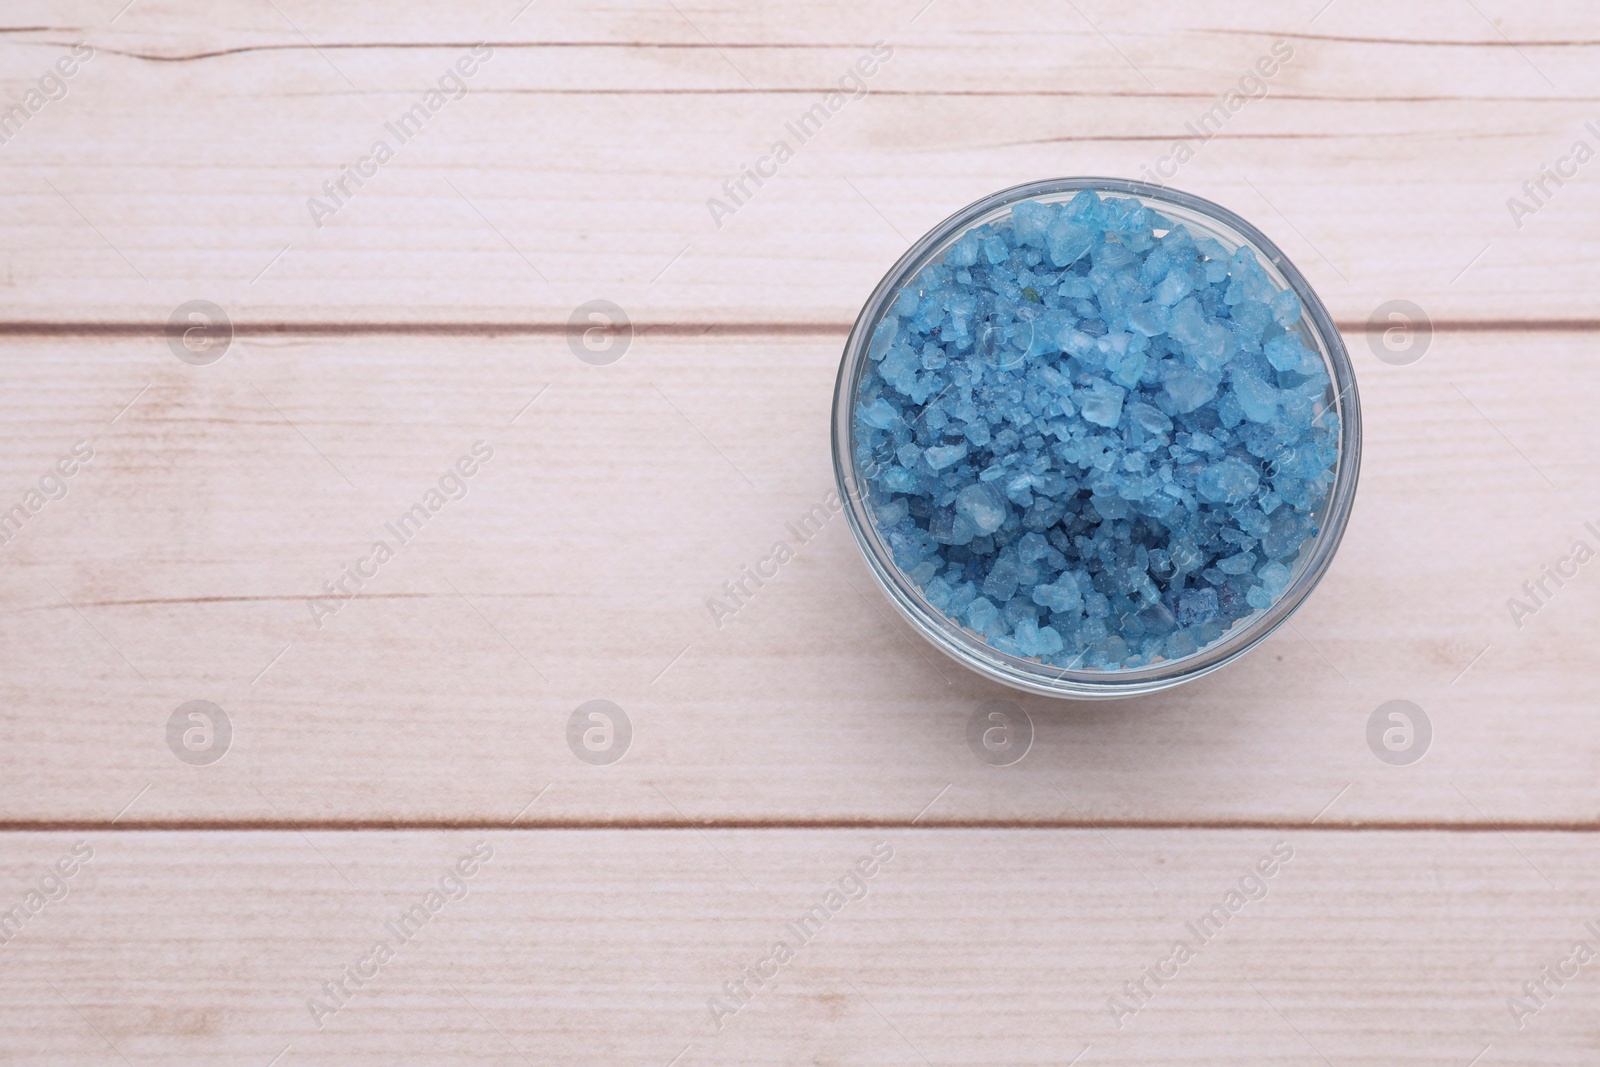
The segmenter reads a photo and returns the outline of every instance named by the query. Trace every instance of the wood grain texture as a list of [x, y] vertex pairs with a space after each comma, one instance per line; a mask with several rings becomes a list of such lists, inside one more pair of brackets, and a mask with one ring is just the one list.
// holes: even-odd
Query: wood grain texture
[[[27, 1065], [746, 1064], [1324, 1064], [1342, 1067], [1579, 1067], [1596, 1059], [1594, 963], [1555, 985], [1578, 940], [1600, 948], [1595, 634], [1600, 617], [1588, 563], [1517, 620], [1507, 604], [1600, 525], [1600, 464], [1593, 447], [1600, 227], [1594, 167], [1527, 191], [1581, 139], [1600, 146], [1600, 37], [1590, 3], [1169, 3], [542, 3], [331, 5], [255, 0], [15, 1], [0, 22], [0, 566], [0, 1062]], [[827, 425], [839, 349], [865, 294], [912, 239], [967, 202], [1014, 182], [1069, 174], [1143, 175], [1187, 136], [1196, 154], [1169, 180], [1251, 218], [1307, 273], [1343, 328], [1360, 376], [1366, 440], [1358, 505], [1335, 565], [1290, 626], [1225, 671], [1156, 698], [1078, 706], [1008, 693], [944, 660], [891, 614], [840, 517], [796, 529], [832, 486]], [[319, 228], [308, 205], [479, 42], [493, 53]], [[326, 989], [479, 843], [494, 855], [341, 1007]], [[878, 845], [894, 857], [732, 1015], [735, 982]], [[174, 307], [214, 300], [238, 327], [224, 359], [203, 368], [178, 361], [162, 334]], [[637, 329], [621, 362], [591, 367], [568, 348], [569, 315], [592, 298], [619, 303]], [[1391, 767], [1368, 749], [1368, 717], [1390, 699], [1413, 700], [1433, 723], [1425, 758]], [[1415, 300], [1437, 327], [1414, 366], [1380, 362], [1363, 327], [1389, 299]], [[989, 767], [968, 748], [969, 720], [995, 699], [1027, 711], [1035, 739], [1020, 763]], [[220, 762], [188, 766], [168, 747], [169, 718], [193, 699], [224, 707], [234, 734]], [[633, 737], [619, 762], [592, 766], [569, 749], [569, 717], [596, 698], [624, 709]], [[789, 129], [879, 40], [894, 56], [802, 146]], [[1277, 41], [1294, 55], [1203, 143], [1191, 130]], [[782, 539], [796, 556], [719, 627], [707, 602]], [[710, 204], [783, 137], [799, 150], [718, 218]], [[317, 600], [382, 537], [397, 547], [348, 601]], [[1189, 929], [1233, 889], [1254, 895], [1214, 938]], [[1199, 947], [1159, 988], [1129, 991], [1182, 938]], [[389, 526], [433, 491], [451, 494], [402, 545]], [[40, 80], [80, 41], [95, 53], [62, 85]], [[1294, 854], [1260, 885], [1240, 880], [1277, 846]]]
[[[187, 4], [141, 0], [112, 22], [101, 5], [18, 6], [4, 40], [0, 100], [20, 99], [70, 44], [83, 39], [97, 54], [0, 152], [0, 190], [15, 209], [0, 226], [0, 320], [161, 323], [185, 299], [211, 298], [241, 322], [562, 322], [579, 302], [608, 297], [642, 323], [848, 323], [872, 285], [910, 240], [965, 203], [1017, 181], [1072, 174], [1142, 175], [1186, 136], [1197, 152], [1170, 180], [1252, 218], [1304, 268], [1341, 321], [1359, 324], [1388, 298], [1414, 299], [1438, 320], [1594, 320], [1596, 188], [1579, 173], [1531, 216], [1513, 219], [1507, 200], [1583, 136], [1600, 100], [1591, 12], [1579, 0], [1481, 15], [1472, 5], [1426, 4], [1413, 11], [1343, 0], [1311, 21], [1320, 3], [1232, 5], [1226, 13], [1191, 5], [1018, 5], [997, 23], [981, 4], [745, 5], [521, 7], [509, 0], [375, 12], [239, 2], [208, 5], [201, 21]], [[494, 54], [405, 145], [385, 131], [477, 40]], [[784, 127], [818, 102], [876, 40], [895, 56], [804, 145]], [[1204, 143], [1189, 131], [1281, 39], [1294, 56]], [[396, 153], [319, 227], [307, 205], [382, 138]], [[728, 218], [708, 203], [784, 138], [795, 156]]]
[[[900, 831], [368, 833], [85, 834], [94, 858], [0, 950], [0, 1057], [16, 1065], [142, 1063], [236, 1067], [442, 1063], [510, 1064], [564, 1062], [704, 1065], [761, 1062], [982, 1065], [1159, 1063], [1458, 1067], [1471, 1061], [1572, 1067], [1593, 1062], [1598, 995], [1589, 963], [1518, 1027], [1506, 1001], [1593, 937], [1600, 878], [1591, 835], [1457, 833]], [[9, 838], [1, 877], [7, 905], [80, 838], [29, 834]], [[494, 853], [406, 944], [388, 929], [480, 841]], [[794, 957], [717, 1028], [709, 1003], [783, 940]], [[1109, 1003], [1182, 940], [1195, 954], [1118, 1028]], [[875, 846], [893, 853], [840, 909], [799, 939], [789, 928], [827, 898]], [[1253, 897], [1204, 941], [1188, 928], [1220, 904], [1274, 847], [1293, 855], [1244, 887]], [[359, 965], [371, 977], [329, 1016], [325, 986]], [[394, 954], [376, 973], [361, 964], [381, 938]]]
[[[1585, 419], [1600, 395], [1582, 336], [1448, 333], [1413, 367], [1386, 366], [1353, 337], [1368, 434], [1357, 511], [1330, 574], [1288, 629], [1218, 675], [1152, 698], [1091, 707], [1010, 694], [945, 660], [892, 615], [840, 517], [801, 542], [801, 520], [832, 484], [826, 426], [840, 338], [638, 338], [619, 364], [585, 366], [560, 339], [240, 338], [221, 363], [189, 368], [157, 341], [18, 341], [0, 379], [0, 480], [10, 505], [76, 440], [92, 441], [96, 458], [1, 551], [0, 671], [7, 782], [0, 819], [105, 822], [148, 785], [124, 818], [136, 822], [508, 821], [548, 785], [523, 822], [893, 822], [944, 821], [1310, 822], [1596, 823], [1593, 634], [1600, 618], [1586, 569], [1518, 627], [1506, 603], [1600, 519], [1600, 473]], [[1036, 721], [1035, 750], [1009, 769], [982, 765], [966, 745], [967, 720], [990, 699], [1016, 700]], [[222, 705], [236, 728], [232, 751], [213, 767], [182, 766], [165, 745], [167, 717], [194, 698]], [[1412, 767], [1385, 766], [1366, 747], [1367, 717], [1391, 698], [1416, 701], [1434, 723], [1433, 749]], [[581, 764], [566, 747], [567, 718], [589, 699], [614, 700], [633, 722], [632, 749], [611, 767]], [[480, 439], [494, 458], [404, 547], [388, 528]], [[797, 556], [720, 627], [707, 602], [781, 539]], [[311, 604], [381, 537], [398, 552], [337, 614], [317, 616]]]

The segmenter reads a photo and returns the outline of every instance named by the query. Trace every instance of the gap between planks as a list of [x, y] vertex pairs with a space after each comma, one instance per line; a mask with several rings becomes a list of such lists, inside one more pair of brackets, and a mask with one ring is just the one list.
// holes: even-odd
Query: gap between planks
[[[579, 40], [531, 41], [527, 40], [397, 41], [339, 41], [266, 43], [173, 54], [101, 47], [100, 52], [152, 62], [182, 63], [271, 51], [459, 50], [482, 45], [504, 50], [585, 50], [594, 49], [688, 51], [843, 51], [870, 48], [874, 41], [789, 42], [755, 41], [706, 41], [639, 40], [633, 41]], [[1503, 35], [1473, 39], [1364, 37], [1279, 30], [1195, 27], [1188, 32], [1206, 36], [1277, 38], [1368, 46], [1435, 48], [1600, 48], [1600, 39], [1509, 39]], [[66, 32], [64, 27], [25, 26], [0, 28], [0, 35]], [[53, 44], [57, 42], [22, 40], [21, 44]], [[1180, 95], [1156, 92], [1148, 95]]]
[[718, 819], [701, 821], [666, 817], [627, 819], [558, 819], [543, 823], [521, 823], [517, 819], [185, 820], [102, 820], [56, 819], [0, 821], [0, 834], [55, 832], [285, 832], [586, 831], [609, 830], [673, 831], [919, 830], [1208, 831], [1283, 831], [1417, 833], [1600, 833], [1600, 820], [1472, 822], [1377, 820], [1332, 821], [1264, 819], [1220, 819], [1216, 820], [904, 818], [882, 819]]
[[[564, 336], [572, 328], [566, 323], [495, 321], [344, 322], [332, 321], [231, 323], [233, 337], [402, 335], [468, 337], [507, 335]], [[680, 337], [711, 336], [757, 336], [834, 337], [849, 333], [852, 322], [769, 321], [765, 322], [714, 322], [631, 323], [632, 334]], [[0, 321], [0, 337], [51, 337], [160, 338], [166, 335], [167, 325], [158, 322], [136, 321], [94, 322]], [[1438, 319], [1428, 323], [1434, 333], [1452, 332], [1471, 333], [1523, 332], [1544, 333], [1600, 333], [1600, 318], [1559, 318], [1555, 319]], [[1391, 327], [1385, 324], [1341, 319], [1334, 324], [1343, 333], [1380, 332]]]

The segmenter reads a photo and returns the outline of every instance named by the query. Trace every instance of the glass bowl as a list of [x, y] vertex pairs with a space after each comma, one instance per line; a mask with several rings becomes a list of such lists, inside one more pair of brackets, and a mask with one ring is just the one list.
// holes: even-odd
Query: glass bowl
[[[1073, 178], [1034, 182], [999, 191], [958, 211], [917, 241], [883, 278], [864, 305], [847, 340], [836, 385], [832, 421], [834, 469], [849, 524], [869, 566], [888, 597], [920, 633], [947, 655], [978, 673], [1018, 689], [1054, 697], [1088, 699], [1111, 698], [1151, 693], [1205, 675], [1247, 652], [1288, 619], [1325, 574], [1343, 534], [1353, 502], [1358, 475], [1361, 431], [1358, 394], [1349, 356], [1329, 313], [1298, 269], [1259, 230], [1226, 209], [1198, 197], [1151, 184], [1121, 179]], [[1004, 218], [1020, 202], [1065, 203], [1085, 189], [1107, 197], [1133, 198], [1198, 238], [1216, 239], [1231, 254], [1243, 245], [1253, 250], [1270, 281], [1297, 294], [1303, 314], [1291, 327], [1310, 351], [1321, 357], [1331, 379], [1321, 407], [1335, 412], [1338, 431], [1333, 483], [1320, 508], [1311, 513], [1319, 531], [1299, 549], [1286, 586], [1271, 604], [1233, 622], [1218, 638], [1191, 653], [1138, 666], [1101, 669], [1057, 665], [1003, 651], [926, 600], [923, 591], [897, 566], [864, 496], [867, 482], [857, 478], [856, 401], [874, 331], [900, 290], [930, 264], [942, 262], [954, 242], [975, 227]]]

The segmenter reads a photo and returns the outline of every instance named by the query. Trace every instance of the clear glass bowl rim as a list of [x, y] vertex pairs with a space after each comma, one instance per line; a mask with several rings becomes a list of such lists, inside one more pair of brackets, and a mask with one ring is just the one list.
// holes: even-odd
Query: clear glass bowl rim
[[[1328, 311], [1303, 275], [1273, 242], [1251, 224], [1217, 203], [1170, 188], [1127, 179], [1079, 177], [1036, 181], [1002, 189], [955, 212], [913, 244], [887, 272], [864, 304], [847, 339], [836, 384], [832, 417], [833, 464], [838, 488], [850, 528], [880, 586], [906, 619], [936, 647], [969, 669], [1015, 688], [1047, 696], [1092, 699], [1132, 696], [1161, 690], [1208, 674], [1252, 649], [1287, 620], [1322, 579], [1340, 543], [1352, 509], [1359, 472], [1361, 445], [1360, 405], [1353, 367], [1341, 336]], [[1332, 377], [1340, 427], [1339, 448], [1334, 484], [1324, 508], [1322, 527], [1288, 587], [1271, 608], [1256, 613], [1212, 645], [1193, 655], [1127, 671], [1066, 670], [1001, 653], [931, 606], [895, 564], [870, 517], [854, 472], [854, 413], [856, 392], [872, 331], [896, 293], [948, 243], [989, 214], [1023, 201], [1089, 190], [1104, 195], [1135, 196], [1160, 211], [1163, 204], [1198, 214], [1219, 228], [1233, 231], [1296, 293]]]

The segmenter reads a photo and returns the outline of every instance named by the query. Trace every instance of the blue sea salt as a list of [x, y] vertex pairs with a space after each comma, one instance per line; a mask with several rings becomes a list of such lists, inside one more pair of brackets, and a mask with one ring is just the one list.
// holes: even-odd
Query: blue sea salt
[[1119, 423], [1124, 399], [1128, 390], [1100, 378], [1094, 378], [1078, 402], [1079, 411], [1083, 419], [1101, 427], [1114, 428]]
[[1207, 503], [1218, 504], [1236, 504], [1250, 499], [1259, 487], [1260, 477], [1255, 464], [1242, 460], [1236, 456], [1230, 455], [1207, 466], [1197, 474], [1195, 488], [1199, 497]]
[[968, 453], [968, 448], [965, 442], [928, 448], [923, 454], [923, 459], [929, 469], [936, 472], [942, 470], [963, 459]]
[[890, 429], [898, 417], [898, 413], [893, 406], [881, 397], [858, 412], [858, 418], [867, 425], [877, 429]]
[[999, 612], [993, 603], [986, 598], [979, 596], [971, 602], [966, 613], [966, 620], [969, 626], [980, 634], [988, 634], [999, 618]]
[[1303, 550], [1316, 535], [1337, 462], [1338, 428], [1326, 366], [1301, 333], [1303, 309], [1295, 292], [1277, 288], [1248, 247], [1232, 251], [1165, 219], [1137, 201], [1083, 192], [1065, 204], [1018, 203], [1005, 218], [968, 230], [902, 288], [872, 333], [855, 401], [855, 462], [875, 521], [898, 566], [935, 607], [1000, 651], [1066, 668], [1123, 670], [1195, 654], [1286, 593]]
[[965, 487], [956, 496], [954, 503], [956, 514], [970, 523], [978, 535], [990, 535], [1000, 528], [1008, 513], [1005, 500], [1001, 499], [996, 491], [987, 484], [980, 482]]

